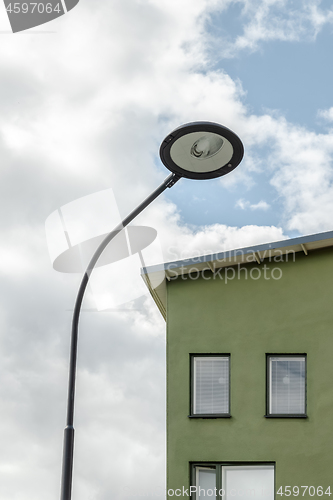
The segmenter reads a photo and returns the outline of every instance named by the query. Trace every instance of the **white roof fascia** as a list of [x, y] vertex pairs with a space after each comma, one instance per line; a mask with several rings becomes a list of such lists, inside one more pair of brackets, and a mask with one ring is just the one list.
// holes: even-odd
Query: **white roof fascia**
[[242, 263], [247, 263], [254, 262], [261, 263], [264, 259], [284, 255], [291, 253], [301, 252], [307, 255], [312, 251], [318, 249], [333, 246], [333, 231], [330, 231], [306, 236], [242, 248], [219, 253], [175, 261], [152, 266], [141, 269], [141, 275], [145, 282], [153, 298], [165, 320], [166, 318], [166, 280], [170, 281], [178, 276], [209, 269], [213, 272], [221, 268], [233, 266]]

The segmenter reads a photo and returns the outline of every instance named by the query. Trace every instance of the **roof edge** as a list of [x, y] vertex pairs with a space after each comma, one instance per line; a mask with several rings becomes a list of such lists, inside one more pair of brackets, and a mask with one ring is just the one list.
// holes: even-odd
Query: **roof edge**
[[142, 268], [140, 273], [143, 275], [148, 275], [156, 272], [172, 270], [186, 266], [202, 264], [214, 261], [224, 261], [242, 255], [254, 254], [257, 253], [291, 247], [304, 245], [311, 243], [333, 239], [333, 231], [326, 231], [328, 232], [319, 233], [288, 239], [241, 248], [230, 250], [223, 252], [195, 257], [184, 259], [177, 261], [172, 261], [160, 264]]

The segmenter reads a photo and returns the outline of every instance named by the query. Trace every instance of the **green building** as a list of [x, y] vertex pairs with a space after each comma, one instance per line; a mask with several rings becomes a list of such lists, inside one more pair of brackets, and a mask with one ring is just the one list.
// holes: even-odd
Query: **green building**
[[167, 322], [167, 481], [168, 497], [174, 496], [198, 498], [271, 500], [289, 496], [330, 498], [333, 487], [333, 232], [319, 234], [154, 266], [143, 270], [143, 277], [156, 303]]

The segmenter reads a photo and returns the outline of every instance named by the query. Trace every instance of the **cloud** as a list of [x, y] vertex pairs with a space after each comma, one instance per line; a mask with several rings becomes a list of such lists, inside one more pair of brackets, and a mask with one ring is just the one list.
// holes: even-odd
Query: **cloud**
[[244, 210], [248, 208], [251, 210], [267, 210], [271, 207], [270, 206], [266, 201], [262, 200], [255, 204], [251, 204], [248, 200], [238, 199], [235, 205], [236, 208], [240, 208]]
[[333, 121], [333, 107], [330, 108], [325, 110], [325, 109], [318, 110], [317, 116], [322, 119], [326, 121], [331, 122]]
[[276, 132], [278, 138], [274, 157], [271, 157], [271, 165], [276, 169], [270, 181], [284, 201], [285, 210], [284, 211], [285, 225], [287, 229], [297, 230], [301, 233], [306, 234], [333, 229], [330, 214], [332, 209], [333, 191], [333, 171], [332, 166], [333, 144], [333, 135], [332, 131], [326, 134], [317, 134], [296, 126], [286, 126]]
[[282, 228], [271, 226], [259, 226], [251, 225], [240, 227], [233, 227], [222, 224], [215, 224], [204, 226], [197, 226], [185, 225], [181, 221], [180, 216], [175, 205], [162, 198], [156, 201], [154, 205], [138, 217], [137, 222], [143, 225], [149, 223], [157, 230], [165, 261], [171, 261], [184, 259], [201, 255], [208, 255], [232, 249], [244, 247], [262, 243], [282, 240], [288, 237], [284, 233]]
[[[224, 34], [223, 47], [220, 51], [221, 57], [235, 57], [243, 51], [253, 52], [260, 49], [264, 43], [275, 41], [291, 42], [314, 41], [324, 26], [333, 22], [333, 9], [323, 7], [321, 0], [309, 0], [296, 4], [289, 0], [241, 0], [236, 2], [230, 1], [218, 3], [221, 15], [228, 16], [228, 9], [236, 5], [239, 9], [238, 18], [242, 33], [238, 34], [232, 39]], [[220, 43], [215, 36], [210, 41], [215, 51]], [[214, 24], [215, 9], [210, 16], [210, 24]]]
[[[136, 222], [157, 228], [166, 261], [284, 239], [289, 231], [314, 232], [331, 228], [333, 133], [317, 134], [269, 114], [255, 115], [243, 104], [244, 89], [225, 72], [210, 70], [209, 35], [205, 31], [205, 20], [222, 6], [222, 2], [195, 0], [134, 2], [127, 0], [100, 3], [98, 10], [94, 1], [81, 1], [72, 12], [53, 22], [55, 34], [3, 36], [0, 63], [2, 75], [0, 103], [1, 199], [1, 364], [0, 470], [6, 472], [0, 486], [0, 496], [8, 500], [53, 499], [59, 492], [62, 438], [65, 416], [70, 322], [79, 276], [54, 273], [48, 257], [44, 229], [45, 219], [61, 206], [89, 194], [112, 187], [122, 216], [126, 215], [161, 182], [166, 173], [160, 164], [157, 153], [161, 139], [181, 123], [203, 119], [220, 122], [235, 130], [244, 140], [247, 159], [229, 180], [223, 179], [224, 188], [232, 189], [255, 182], [256, 168], [265, 173], [282, 201], [283, 225], [233, 227], [218, 223], [196, 228], [183, 222], [177, 209], [166, 193], [142, 214]], [[100, 500], [121, 499], [123, 485], [164, 485], [165, 325], [151, 299], [143, 297], [119, 310], [103, 313], [84, 312], [81, 319], [77, 387], [74, 495], [86, 500], [94, 496]], [[273, 8], [287, 8], [287, 3], [249, 2], [244, 5], [244, 19], [250, 19], [235, 47], [253, 49], [270, 37], [269, 26], [276, 39], [315, 34], [323, 22], [319, 3], [307, 3], [301, 9], [299, 26], [294, 13], [286, 20], [273, 12]], [[264, 201], [248, 206], [254, 210], [265, 209]], [[258, 149], [269, 146], [259, 159]], [[259, 13], [250, 21], [255, 8]], [[84, 307], [91, 305], [88, 296]], [[305, 20], [310, 19], [308, 32]]]

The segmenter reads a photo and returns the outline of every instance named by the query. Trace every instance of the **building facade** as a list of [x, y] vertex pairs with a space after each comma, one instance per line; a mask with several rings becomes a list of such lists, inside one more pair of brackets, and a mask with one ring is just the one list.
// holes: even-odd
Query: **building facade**
[[320, 234], [152, 267], [143, 271], [143, 276], [157, 304], [167, 320], [167, 488], [170, 496], [199, 498], [272, 500], [281, 497], [329, 497], [333, 491], [333, 232]]

